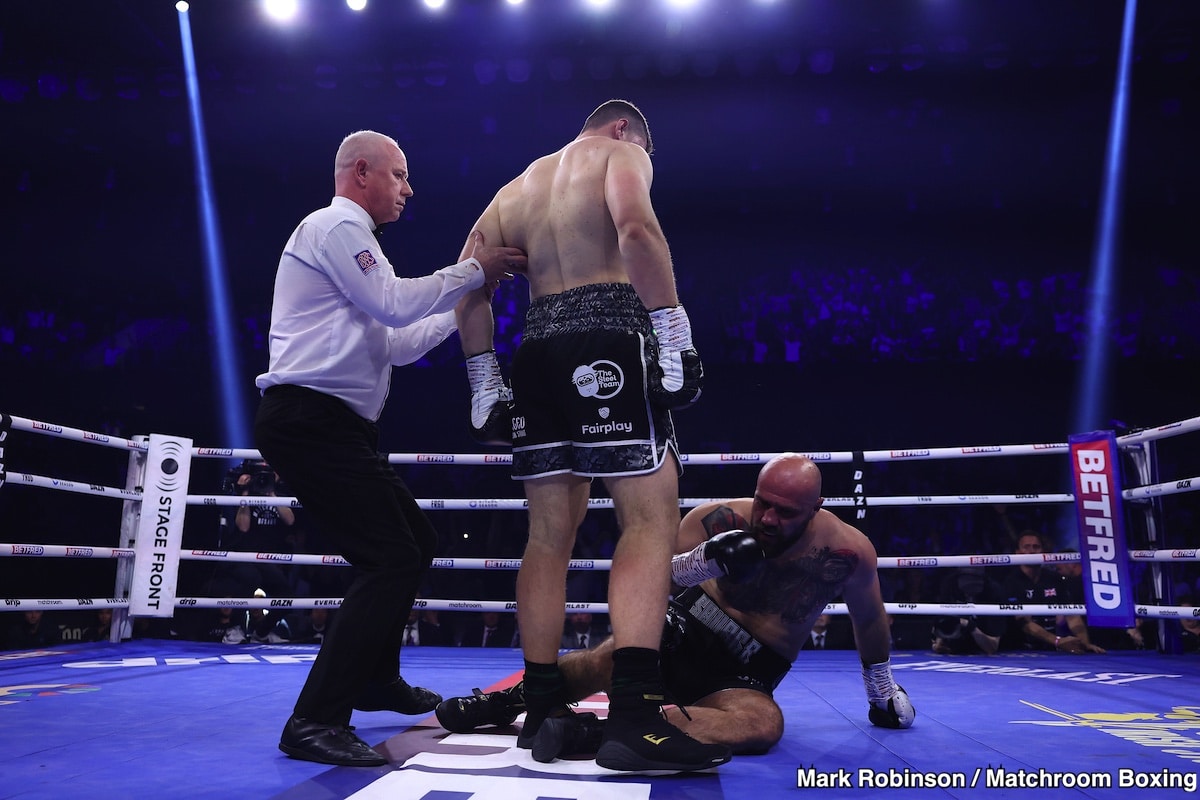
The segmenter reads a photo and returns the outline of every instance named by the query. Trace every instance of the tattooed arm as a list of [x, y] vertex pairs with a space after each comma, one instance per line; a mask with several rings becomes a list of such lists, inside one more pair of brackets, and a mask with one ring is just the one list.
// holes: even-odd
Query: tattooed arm
[[675, 549], [675, 553], [685, 553], [717, 534], [732, 530], [748, 530], [750, 526], [743, 514], [748, 514], [751, 501], [747, 498], [720, 502], [710, 502], [696, 507], [683, 517], [678, 532]]

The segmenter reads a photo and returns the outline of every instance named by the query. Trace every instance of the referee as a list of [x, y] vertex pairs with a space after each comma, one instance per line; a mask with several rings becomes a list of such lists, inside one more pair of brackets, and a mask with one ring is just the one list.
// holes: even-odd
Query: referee
[[373, 131], [358, 131], [344, 138], [334, 159], [335, 196], [329, 205], [306, 216], [295, 229], [282, 254], [275, 281], [270, 329], [268, 370], [255, 380], [263, 395], [255, 419], [255, 441], [262, 455], [293, 491], [311, 517], [354, 568], [353, 578], [282, 734], [279, 748], [293, 758], [344, 766], [378, 766], [388, 762], [355, 734], [349, 724], [353, 710], [390, 710], [405, 714], [430, 713], [441, 699], [434, 691], [408, 685], [398, 673], [403, 629], [421, 579], [434, 554], [437, 534], [404, 483], [378, 451], [378, 420], [388, 393], [392, 367], [412, 363], [455, 331], [454, 305], [465, 293], [523, 270], [527, 259], [519, 249], [487, 247], [477, 234], [471, 257], [421, 278], [397, 278], [374, 234], [379, 225], [397, 220], [413, 194], [406, 157], [394, 139]]

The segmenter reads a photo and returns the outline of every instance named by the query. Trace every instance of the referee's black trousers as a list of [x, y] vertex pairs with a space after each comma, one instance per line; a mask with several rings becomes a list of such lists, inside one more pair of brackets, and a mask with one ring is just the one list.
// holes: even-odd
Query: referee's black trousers
[[366, 687], [387, 683], [398, 677], [403, 630], [422, 577], [431, 562], [437, 542], [437, 533], [402, 480], [378, 449], [378, 426], [354, 413], [341, 400], [310, 389], [284, 385], [267, 389], [260, 402], [254, 425], [256, 445], [266, 461], [288, 485], [308, 515], [353, 566], [354, 576], [295, 705], [296, 716], [319, 722], [344, 725], [350, 721], [354, 700]]

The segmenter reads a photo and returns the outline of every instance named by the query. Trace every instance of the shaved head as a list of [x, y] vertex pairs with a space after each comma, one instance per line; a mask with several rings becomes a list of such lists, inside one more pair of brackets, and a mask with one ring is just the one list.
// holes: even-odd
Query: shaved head
[[800, 454], [790, 452], [777, 455], [765, 464], [760, 471], [758, 479], [759, 490], [767, 490], [778, 496], [789, 497], [800, 503], [809, 504], [814, 503], [821, 497], [822, 477], [818, 466], [808, 457]]

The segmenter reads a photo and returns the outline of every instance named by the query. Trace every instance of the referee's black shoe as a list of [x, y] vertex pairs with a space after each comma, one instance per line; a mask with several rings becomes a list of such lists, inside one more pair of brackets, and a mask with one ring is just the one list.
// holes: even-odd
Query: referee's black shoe
[[293, 716], [286, 724], [279, 743], [280, 750], [295, 759], [340, 766], [381, 766], [388, 763], [387, 759], [372, 748], [355, 734], [351, 726], [320, 723]]
[[443, 699], [440, 695], [426, 688], [410, 686], [403, 678], [397, 678], [390, 683], [369, 687], [362, 691], [352, 707], [359, 711], [378, 711], [385, 710], [407, 715], [415, 715], [428, 713], [434, 710]]

